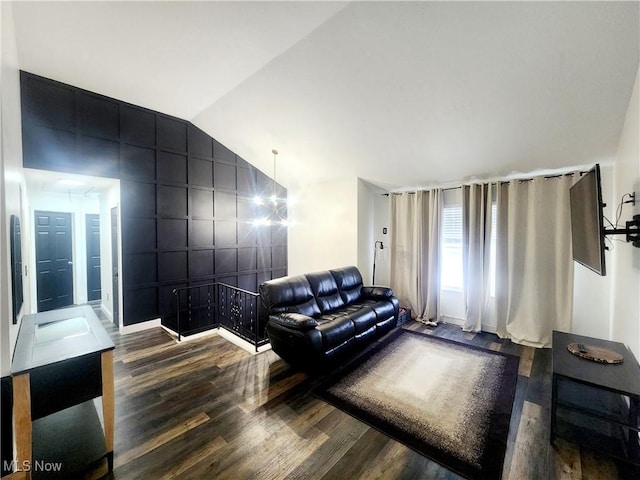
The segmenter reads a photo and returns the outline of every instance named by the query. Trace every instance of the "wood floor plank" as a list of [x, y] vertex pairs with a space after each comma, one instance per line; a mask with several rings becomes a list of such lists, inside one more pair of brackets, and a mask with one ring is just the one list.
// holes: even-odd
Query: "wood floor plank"
[[[507, 479], [507, 474], [511, 469], [512, 462], [515, 451], [515, 445], [519, 435], [519, 429], [522, 413], [522, 409], [524, 402], [525, 395], [529, 379], [525, 377], [518, 376], [515, 396], [513, 404], [509, 430], [507, 441], [507, 447], [503, 467], [503, 478]], [[540, 439], [539, 441], [546, 441], [546, 439], [544, 440]]]
[[371, 460], [378, 457], [388, 443], [394, 441], [384, 435], [373, 429], [369, 428], [354, 444], [345, 454], [326, 474], [321, 477], [323, 480], [361, 478], [361, 472], [368, 467]]
[[515, 480], [545, 478], [549, 478], [550, 472], [548, 464], [549, 450], [549, 441], [539, 441], [542, 433], [548, 431], [548, 423], [544, 423], [543, 407], [534, 403], [525, 401], [522, 409], [522, 413], [510, 466], [506, 476], [507, 480]]
[[243, 462], [253, 462], [252, 453], [258, 451], [263, 441], [270, 437], [271, 433], [261, 424], [254, 422], [247, 422], [241, 425], [230, 423], [220, 426], [223, 433], [229, 425], [237, 427], [234, 437], [223, 434], [223, 438], [228, 442], [214, 455], [207, 457], [193, 467], [190, 471], [185, 474], [185, 478], [201, 479], [208, 478], [218, 478], [222, 471], [233, 471], [233, 467], [242, 465]]
[[163, 339], [148, 346], [124, 353], [116, 358], [117, 361], [120, 361], [124, 364], [130, 364], [137, 361], [149, 360], [166, 351], [173, 350], [175, 346], [175, 341], [171, 340], [168, 335], [166, 341]]
[[306, 459], [287, 475], [287, 479], [306, 480], [310, 478], [321, 478], [326, 475], [345, 454], [362, 436], [370, 427], [363, 423], [331, 407], [331, 412], [322, 419], [315, 427], [331, 437], [331, 441], [323, 443], [314, 454]]
[[520, 358], [518, 374], [526, 377], [530, 377], [531, 371], [533, 365], [533, 361], [536, 349], [528, 346], [524, 346]]
[[412, 454], [404, 446], [396, 441], [389, 441], [378, 455], [375, 462], [370, 462], [363, 468], [359, 474], [360, 478], [373, 479], [381, 479], [400, 478], [407, 460], [406, 457]]
[[263, 389], [259, 389], [256, 394], [252, 395], [245, 401], [239, 405], [242, 410], [246, 412], [252, 411], [279, 396], [301, 382], [307, 379], [307, 375], [301, 372], [295, 374]]
[[554, 478], [557, 480], [582, 480], [582, 473], [580, 451], [579, 447], [575, 443], [560, 439], [556, 439], [553, 449]]
[[134, 459], [139, 457], [172, 439], [177, 437], [189, 430], [209, 420], [208, 416], [202, 412], [197, 414], [185, 422], [170, 429], [160, 435], [151, 438], [145, 442], [134, 447], [119, 453], [115, 456], [114, 463], [117, 466], [125, 464]]
[[[125, 472], [127, 478], [159, 478], [170, 475], [178, 469], [182, 469], [183, 462], [190, 464], [188, 468], [179, 477], [184, 478], [194, 467], [212, 456], [205, 453], [209, 449], [219, 451], [226, 445], [226, 441], [218, 433], [213, 422], [207, 421], [160, 445], [156, 448], [116, 468], [114, 477], [121, 478]], [[192, 456], [202, 454], [199, 459]]]
[[[312, 457], [315, 453], [330, 437], [322, 432], [316, 431], [304, 437], [296, 436], [288, 439], [289, 433], [284, 426], [282, 431], [276, 433], [273, 439], [263, 442], [263, 447], [254, 453], [254, 461], [249, 464], [243, 463], [242, 467], [232, 470], [227, 478], [231, 479], [246, 478], [262, 479], [267, 478], [284, 478], [308, 458]], [[224, 472], [219, 478], [225, 478]], [[244, 472], [251, 473], [245, 476]]]
[[126, 395], [133, 396], [152, 388], [159, 383], [163, 383], [173, 378], [183, 377], [190, 369], [196, 369], [211, 366], [215, 366], [215, 359], [203, 352], [202, 354], [176, 361], [170, 367], [163, 369], [163, 376], [159, 376], [156, 371], [152, 371], [133, 377], [131, 381], [122, 389]]
[[216, 437], [213, 441], [205, 443], [205, 444], [182, 459], [176, 462], [171, 471], [161, 476], [162, 480], [173, 480], [179, 478], [193, 469], [193, 467], [207, 458], [213, 455], [226, 445], [226, 443], [222, 437]]
[[615, 463], [608, 458], [591, 450], [581, 448], [581, 455], [582, 477], [583, 480], [609, 480], [618, 478], [618, 471]]

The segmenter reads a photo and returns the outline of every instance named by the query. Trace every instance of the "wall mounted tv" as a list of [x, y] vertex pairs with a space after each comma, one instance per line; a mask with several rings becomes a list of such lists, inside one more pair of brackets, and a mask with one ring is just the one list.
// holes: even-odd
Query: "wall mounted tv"
[[601, 275], [606, 275], [605, 260], [605, 229], [603, 223], [603, 209], [604, 205], [602, 201], [600, 166], [597, 163], [593, 168], [584, 174], [570, 189], [571, 226], [573, 254], [574, 260]]

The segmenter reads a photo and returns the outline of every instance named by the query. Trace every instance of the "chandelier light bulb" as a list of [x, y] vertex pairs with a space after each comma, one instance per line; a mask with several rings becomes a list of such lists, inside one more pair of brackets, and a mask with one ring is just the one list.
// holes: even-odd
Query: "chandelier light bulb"
[[255, 226], [267, 226], [271, 225], [271, 222], [269, 218], [264, 217], [264, 218], [255, 219], [252, 223]]

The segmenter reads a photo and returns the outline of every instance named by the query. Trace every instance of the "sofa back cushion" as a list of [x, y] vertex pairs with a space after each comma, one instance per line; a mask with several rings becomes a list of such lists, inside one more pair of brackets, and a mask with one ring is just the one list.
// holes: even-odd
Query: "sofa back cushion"
[[344, 305], [344, 302], [341, 296], [335, 279], [329, 271], [322, 271], [324, 272], [319, 272], [307, 274], [306, 277], [309, 282], [317, 303], [320, 309], [321, 313], [325, 313], [330, 312]]
[[334, 269], [330, 271], [335, 280], [342, 299], [345, 304], [353, 303], [361, 298], [361, 292], [363, 285], [362, 277], [357, 267], [352, 266], [338, 269]]
[[320, 310], [317, 304], [311, 287], [305, 276], [297, 276], [285, 277], [268, 281], [261, 284], [259, 288], [262, 301], [269, 314], [290, 313], [298, 313], [309, 316], [314, 316], [320, 314]]

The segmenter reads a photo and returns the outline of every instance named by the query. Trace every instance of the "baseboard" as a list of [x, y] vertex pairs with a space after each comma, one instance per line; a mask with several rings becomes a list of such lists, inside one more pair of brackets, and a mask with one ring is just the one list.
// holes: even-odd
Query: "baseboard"
[[[219, 328], [217, 327], [195, 334], [189, 335], [181, 335], [179, 342], [191, 341], [210, 336], [219, 334], [218, 333]], [[177, 341], [178, 341], [178, 333], [171, 329], [161, 324], [161, 328], [165, 331]]]
[[464, 323], [465, 322], [461, 319], [452, 317], [445, 316], [441, 316], [440, 321], [443, 323], [456, 325], [462, 327]]
[[[453, 317], [443, 316], [441, 318], [442, 323], [453, 324], [461, 327], [464, 325], [464, 321], [465, 320]], [[481, 331], [495, 334], [497, 331], [497, 326], [495, 325], [482, 323], [481, 327]]]
[[218, 333], [221, 337], [250, 353], [253, 355], [255, 355], [271, 349], [271, 344], [266, 344], [259, 347], [257, 353], [255, 346], [249, 342], [246, 341], [234, 334], [228, 331], [223, 328], [219, 328]]
[[[255, 355], [271, 349], [271, 345], [269, 344], [259, 346], [257, 352], [254, 345], [223, 328], [217, 327], [203, 332], [187, 336], [183, 335], [180, 338], [180, 342], [186, 342], [195, 340], [212, 335], [217, 335], [239, 347], [251, 354]], [[178, 333], [162, 325], [161, 328], [174, 338], [178, 342]]]
[[100, 309], [107, 318], [113, 323], [113, 317], [112, 312], [104, 305], [106, 304], [101, 303], [100, 305]]
[[119, 328], [119, 332], [124, 335], [125, 335], [142, 331], [149, 329], [155, 328], [161, 326], [161, 318], [156, 319], [152, 320], [131, 325], [121, 326]]

